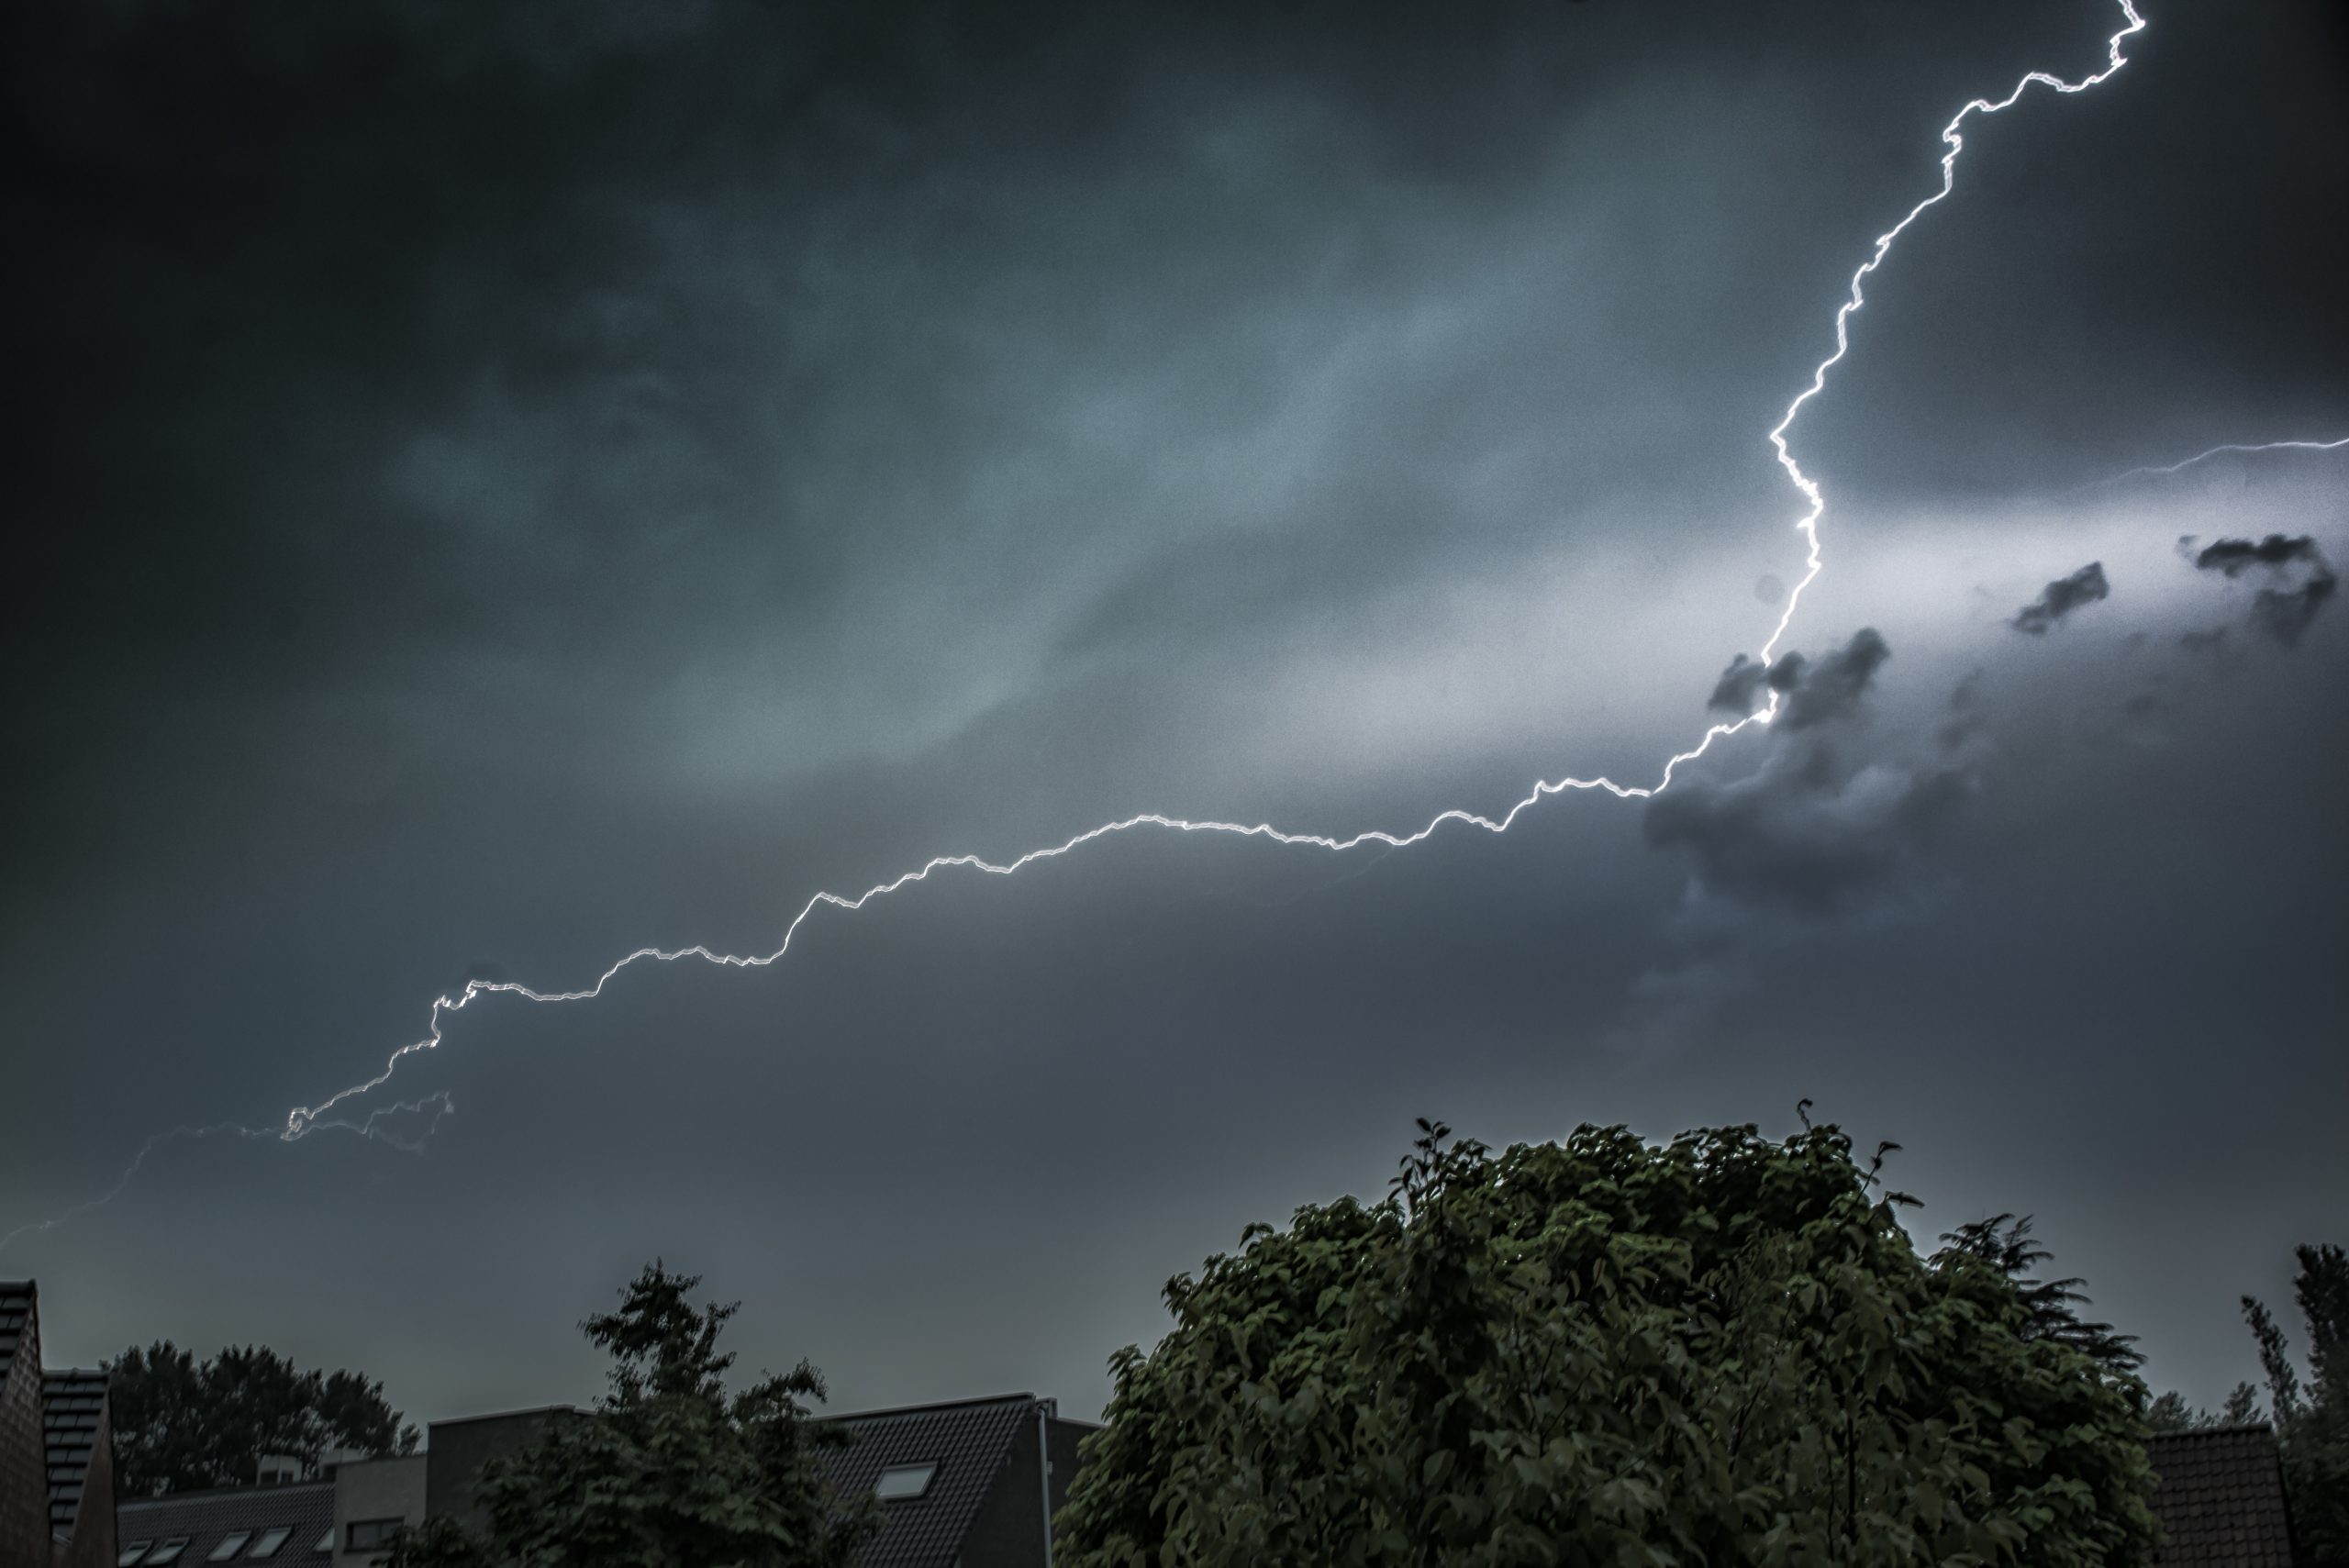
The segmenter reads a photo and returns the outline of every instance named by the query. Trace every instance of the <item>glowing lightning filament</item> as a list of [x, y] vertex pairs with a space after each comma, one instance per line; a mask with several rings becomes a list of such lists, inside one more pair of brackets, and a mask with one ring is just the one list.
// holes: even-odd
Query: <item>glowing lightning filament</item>
[[[1647, 798], [1667, 788], [1678, 766], [1703, 755], [1715, 740], [1776, 717], [1781, 694], [1771, 688], [1763, 707], [1736, 721], [1709, 726], [1694, 747], [1669, 757], [1653, 786], [1622, 785], [1604, 777], [1540, 781], [1497, 819], [1457, 807], [1443, 810], [1408, 835], [1373, 830], [1344, 839], [1282, 831], [1268, 825], [1185, 819], [1148, 812], [1096, 827], [1060, 843], [998, 864], [974, 854], [941, 856], [852, 897], [818, 891], [792, 919], [775, 951], [763, 955], [720, 954], [698, 944], [675, 950], [643, 947], [618, 960], [584, 989], [544, 993], [513, 982], [470, 981], [454, 997], [443, 995], [433, 1003], [429, 1035], [393, 1052], [381, 1073], [317, 1104], [291, 1109], [282, 1136], [290, 1140], [308, 1133], [324, 1111], [387, 1083], [404, 1058], [441, 1043], [441, 1019], [485, 994], [511, 994], [533, 1002], [570, 1002], [595, 998], [616, 974], [641, 960], [668, 962], [689, 957], [721, 966], [752, 968], [774, 964], [786, 955], [801, 926], [821, 906], [853, 910], [942, 869], [963, 868], [1007, 876], [1038, 862], [1060, 857], [1091, 841], [1142, 827], [1236, 835], [1341, 852], [1371, 842], [1399, 849], [1419, 843], [1449, 821], [1504, 833], [1522, 812], [1551, 794], [1598, 789], [1621, 798]], [[2105, 69], [2074, 83], [2040, 71], [2026, 74], [2002, 100], [1972, 99], [1942, 131], [1941, 185], [1876, 240], [1870, 256], [1854, 272], [1833, 320], [1835, 346], [1767, 435], [1778, 462], [1809, 506], [1795, 526], [1806, 537], [1806, 567], [1760, 655], [1766, 665], [1790, 626], [1802, 594], [1823, 569], [1818, 526], [1826, 507], [1822, 489], [1795, 461], [1786, 437], [1803, 407], [1824, 390], [1829, 372], [1849, 352], [1849, 318], [1865, 305], [1864, 284], [1883, 263], [1901, 234], [1953, 192], [1965, 120], [2012, 106], [2034, 83], [2063, 94], [2077, 94], [2110, 78], [2125, 65], [2123, 42], [2146, 26], [2132, 0], [2118, 0], [2128, 25], [2109, 39]]]
[[[723, 954], [700, 945], [674, 949], [642, 947], [614, 962], [588, 986], [545, 993], [514, 982], [473, 980], [432, 1003], [428, 1035], [392, 1052], [381, 1072], [317, 1103], [290, 1109], [277, 1136], [289, 1142], [330, 1126], [388, 1140], [378, 1124], [384, 1116], [434, 1107], [433, 1126], [450, 1107], [446, 1094], [377, 1111], [362, 1123], [323, 1119], [331, 1109], [384, 1085], [406, 1058], [441, 1044], [443, 1019], [484, 995], [507, 994], [541, 1004], [596, 998], [620, 972], [644, 960], [667, 963], [692, 957], [722, 967], [762, 968], [784, 959], [804, 923], [821, 906], [852, 911], [942, 870], [963, 868], [1007, 877], [1035, 862], [1061, 857], [1092, 841], [1141, 828], [1227, 834], [1339, 852], [1374, 843], [1402, 850], [1427, 839], [1449, 822], [1505, 833], [1522, 812], [1548, 796], [1572, 791], [1600, 791], [1623, 799], [1647, 799], [1668, 788], [1678, 767], [1705, 754], [1716, 740], [1775, 718], [1781, 695], [1773, 688], [1763, 706], [1735, 721], [1711, 725], [1693, 746], [1668, 758], [1653, 785], [1623, 785], [1604, 777], [1542, 780], [1497, 818], [1458, 807], [1445, 809], [1408, 834], [1373, 830], [1344, 838], [1284, 831], [1268, 825], [1188, 819], [1145, 812], [1087, 829], [1063, 841], [998, 863], [974, 854], [944, 855], [852, 896], [828, 892], [816, 893], [791, 921], [775, 951], [761, 955]], [[1766, 436], [1777, 462], [1808, 506], [1794, 526], [1806, 543], [1805, 569], [1761, 652], [1769, 662], [1792, 623], [1801, 596], [1823, 570], [1819, 525], [1826, 508], [1822, 489], [1794, 459], [1787, 436], [1804, 406], [1824, 391], [1829, 373], [1850, 351], [1849, 318], [1865, 306], [1864, 283], [1884, 263], [1899, 237], [1952, 193], [1966, 120], [2004, 111], [2037, 84], [2065, 95], [2080, 93], [2109, 79], [2127, 63], [2122, 44], [2147, 26], [2131, 0], [2117, 0], [2127, 24], [2109, 39], [2106, 67], [2074, 83], [2040, 71], [2028, 73], [2000, 100], [1974, 99], [1958, 111], [1942, 131], [1941, 185], [1876, 239], [1871, 254], [1854, 272], [1833, 319], [1834, 347]], [[254, 1138], [253, 1129], [225, 1127], [175, 1129], [150, 1140], [113, 1190], [51, 1220], [0, 1236], [0, 1248], [29, 1230], [45, 1229], [109, 1200], [128, 1185], [156, 1144], [173, 1138], [228, 1133]]]
[[2165, 465], [2136, 467], [2096, 483], [2091, 488], [2115, 485], [2135, 477], [2173, 475], [2216, 457], [2227, 454], [2248, 454], [2286, 450], [2328, 451], [2349, 448], [2349, 436], [2328, 441], [2304, 440], [2284, 440], [2256, 443], [2231, 443], [2215, 446], [2176, 462]]

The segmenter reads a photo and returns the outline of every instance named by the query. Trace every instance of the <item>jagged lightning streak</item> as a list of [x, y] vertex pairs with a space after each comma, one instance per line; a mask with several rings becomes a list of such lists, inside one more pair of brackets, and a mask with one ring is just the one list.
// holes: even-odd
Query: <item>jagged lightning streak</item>
[[[1266, 823], [1250, 824], [1141, 813], [1085, 830], [1061, 842], [996, 863], [975, 854], [943, 855], [852, 896], [823, 891], [813, 895], [789, 923], [776, 950], [766, 954], [726, 955], [698, 944], [676, 949], [643, 947], [618, 960], [585, 987], [545, 993], [515, 982], [474, 980], [433, 1002], [427, 1036], [393, 1051], [381, 1072], [321, 1101], [291, 1109], [276, 1137], [289, 1142], [332, 1127], [384, 1139], [378, 1121], [386, 1114], [440, 1104], [432, 1125], [450, 1108], [444, 1095], [373, 1113], [362, 1123], [327, 1119], [327, 1112], [384, 1085], [406, 1058], [441, 1044], [443, 1020], [483, 995], [510, 995], [541, 1004], [594, 999], [619, 973], [642, 961], [671, 962], [693, 957], [719, 967], [763, 968], [783, 960], [805, 922], [821, 906], [852, 911], [941, 871], [964, 868], [1004, 877], [1102, 839], [1147, 827], [1186, 833], [1213, 832], [1341, 852], [1372, 843], [1400, 850], [1420, 842], [1451, 822], [1503, 834], [1525, 810], [1549, 796], [1571, 791], [1602, 791], [1620, 799], [1647, 799], [1667, 789], [1679, 767], [1704, 755], [1717, 740], [1775, 718], [1781, 698], [1772, 688], [1763, 706], [1737, 720], [1714, 724], [1690, 748], [1669, 757], [1653, 785], [1624, 785], [1605, 777], [1542, 780], [1497, 818], [1458, 807], [1442, 810], [1408, 834], [1373, 829], [1344, 838], [1284, 831]], [[1823, 491], [1794, 458], [1787, 437], [1804, 406], [1824, 391], [1829, 373], [1850, 351], [1849, 318], [1865, 306], [1864, 284], [1884, 263], [1897, 241], [1922, 215], [1952, 194], [1966, 120], [2002, 112], [2036, 85], [2065, 95], [2080, 93], [2110, 78], [2126, 64], [2125, 42], [2147, 26], [2132, 0], [2116, 0], [2127, 24], [2109, 39], [2105, 68], [2073, 83], [2041, 71], [2026, 74], [2004, 98], [1970, 100], [1943, 128], [1942, 184], [1876, 239], [1869, 258], [1855, 270], [1833, 319], [1834, 347], [1766, 436], [1778, 463], [1808, 505], [1794, 528], [1805, 538], [1805, 568], [1760, 654], [1769, 663], [1794, 620], [1802, 595], [1824, 570], [1819, 525], [1826, 508]], [[127, 1186], [155, 1145], [173, 1137], [228, 1132], [255, 1138], [252, 1129], [181, 1129], [149, 1140], [113, 1190], [56, 1218], [0, 1238], [0, 1247], [29, 1229], [45, 1229], [109, 1200]]]
[[2248, 454], [2287, 450], [2328, 451], [2349, 448], [2349, 436], [2328, 441], [2308, 440], [2285, 440], [2254, 443], [2228, 443], [2213, 447], [2176, 462], [2165, 465], [2136, 467], [2081, 488], [2099, 488], [2121, 484], [2132, 478], [2173, 475], [2216, 457], [2231, 453]]
[[[1733, 722], [1711, 725], [1693, 747], [1669, 757], [1653, 786], [1621, 785], [1605, 777], [1540, 781], [1497, 819], [1460, 808], [1445, 809], [1408, 835], [1373, 829], [1346, 838], [1285, 832], [1269, 825], [1192, 820], [1147, 812], [1096, 827], [1060, 843], [998, 864], [974, 854], [941, 856], [852, 897], [818, 891], [792, 919], [777, 949], [764, 955], [720, 954], [698, 944], [679, 949], [640, 948], [616, 962], [585, 988], [544, 993], [514, 982], [469, 981], [457, 995], [435, 999], [427, 1036], [393, 1052], [381, 1073], [314, 1106], [290, 1110], [282, 1137], [291, 1140], [307, 1134], [324, 1111], [387, 1083], [403, 1059], [441, 1043], [441, 1019], [484, 995], [511, 994], [537, 1003], [592, 1000], [619, 973], [642, 960], [668, 962], [693, 957], [721, 967], [769, 967], [786, 955], [802, 925], [820, 906], [852, 911], [941, 870], [963, 868], [1007, 876], [1038, 862], [1058, 858], [1091, 841], [1146, 826], [1183, 832], [1219, 832], [1341, 852], [1373, 842], [1398, 850], [1422, 841], [1449, 822], [1505, 833], [1523, 811], [1552, 794], [1600, 789], [1620, 798], [1649, 798], [1667, 788], [1680, 765], [1702, 756], [1717, 740], [1775, 718], [1782, 695], [1773, 687], [1763, 707]], [[1869, 258], [1855, 270], [1833, 320], [1835, 345], [1766, 436], [1778, 462], [1809, 506], [1795, 526], [1806, 539], [1806, 565], [1759, 657], [1766, 666], [1793, 622], [1802, 594], [1824, 570], [1818, 526], [1826, 510], [1823, 491], [1793, 457], [1787, 436], [1804, 406], [1823, 392], [1830, 371], [1850, 351], [1849, 318], [1865, 306], [1865, 282], [1883, 264], [1902, 234], [1954, 190], [1955, 166], [1964, 150], [1963, 128], [1970, 117], [1998, 113], [2017, 103], [2034, 84], [2074, 95], [2105, 82], [2126, 64], [2125, 40], [2147, 27], [2132, 0], [2117, 0], [2127, 24], [2108, 40], [2106, 68], [2073, 83], [2041, 71], [2028, 73], [2000, 100], [1976, 98], [1962, 107], [1942, 130], [1941, 185], [1876, 239]]]

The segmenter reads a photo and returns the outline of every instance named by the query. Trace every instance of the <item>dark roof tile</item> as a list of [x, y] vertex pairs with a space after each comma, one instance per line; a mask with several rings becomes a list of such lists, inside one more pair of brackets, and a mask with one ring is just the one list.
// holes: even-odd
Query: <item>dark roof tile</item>
[[[277, 1567], [315, 1568], [332, 1560], [315, 1549], [335, 1529], [335, 1485], [330, 1480], [273, 1486], [245, 1486], [122, 1501], [117, 1508], [117, 1540], [126, 1552], [136, 1543], [187, 1537], [191, 1542], [177, 1561], [183, 1565], [202, 1564], [220, 1540], [238, 1530], [250, 1531], [257, 1538], [272, 1527], [289, 1526], [293, 1533], [269, 1562]], [[241, 1554], [233, 1561], [241, 1568], [248, 1560]]]
[[0, 1378], [6, 1375], [35, 1308], [35, 1285], [29, 1281], [8, 1282], [0, 1280]]
[[42, 1418], [50, 1522], [53, 1533], [63, 1536], [72, 1532], [97, 1442], [105, 1437], [106, 1379], [105, 1373], [93, 1371], [46, 1372], [42, 1380]]
[[1052, 1415], [1052, 1402], [1024, 1394], [954, 1403], [837, 1417], [859, 1439], [852, 1447], [826, 1453], [829, 1477], [845, 1496], [870, 1495], [885, 1469], [934, 1462], [939, 1468], [923, 1496], [885, 1504], [888, 1522], [861, 1557], [862, 1568], [950, 1568], [1017, 1438], [1033, 1436], [1039, 1407]]
[[2154, 1558], [2158, 1568], [2293, 1568], [2294, 1561], [2279, 1455], [2273, 1433], [2266, 1427], [2239, 1427], [2154, 1435], [2146, 1448], [2159, 1481], [2152, 1502], [2168, 1538]]

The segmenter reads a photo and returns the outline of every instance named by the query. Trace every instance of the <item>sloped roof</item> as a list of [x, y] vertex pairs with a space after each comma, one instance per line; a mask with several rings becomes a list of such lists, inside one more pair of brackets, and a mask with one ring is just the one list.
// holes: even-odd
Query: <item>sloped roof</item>
[[6, 1376], [14, 1360], [19, 1343], [26, 1332], [35, 1307], [35, 1285], [29, 1281], [11, 1282], [0, 1281], [0, 1377]]
[[2148, 1440], [2147, 1452], [2159, 1479], [2152, 1503], [2168, 1538], [2154, 1558], [2158, 1568], [2293, 1568], [2294, 1561], [2279, 1454], [2273, 1433], [2264, 1425], [2157, 1434]]
[[1017, 1438], [1033, 1439], [1039, 1407], [1052, 1415], [1054, 1402], [1019, 1395], [843, 1416], [836, 1420], [857, 1435], [855, 1445], [826, 1454], [829, 1476], [844, 1496], [870, 1495], [885, 1469], [931, 1462], [939, 1466], [923, 1496], [884, 1504], [888, 1522], [860, 1558], [864, 1568], [950, 1568]]
[[[243, 1486], [123, 1501], [117, 1508], [117, 1541], [126, 1555], [135, 1544], [187, 1537], [190, 1543], [178, 1558], [179, 1568], [197, 1568], [224, 1538], [239, 1530], [250, 1531], [255, 1540], [273, 1527], [290, 1526], [292, 1532], [281, 1550], [267, 1562], [274, 1567], [317, 1568], [332, 1558], [315, 1550], [335, 1529], [335, 1487], [331, 1480], [272, 1486]], [[239, 1568], [246, 1568], [250, 1541], [232, 1562]]]
[[103, 1438], [107, 1383], [104, 1372], [69, 1370], [46, 1373], [42, 1380], [42, 1416], [50, 1524], [53, 1534], [67, 1538], [72, 1531], [96, 1443]]

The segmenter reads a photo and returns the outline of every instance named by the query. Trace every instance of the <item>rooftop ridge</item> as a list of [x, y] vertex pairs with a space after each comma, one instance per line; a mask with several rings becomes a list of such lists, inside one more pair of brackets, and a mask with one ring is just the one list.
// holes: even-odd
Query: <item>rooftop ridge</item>
[[818, 1415], [813, 1418], [821, 1421], [839, 1421], [874, 1418], [891, 1416], [949, 1410], [985, 1405], [1008, 1404], [1023, 1401], [1030, 1403], [1053, 1403], [1030, 1392], [1017, 1392], [886, 1407]]

